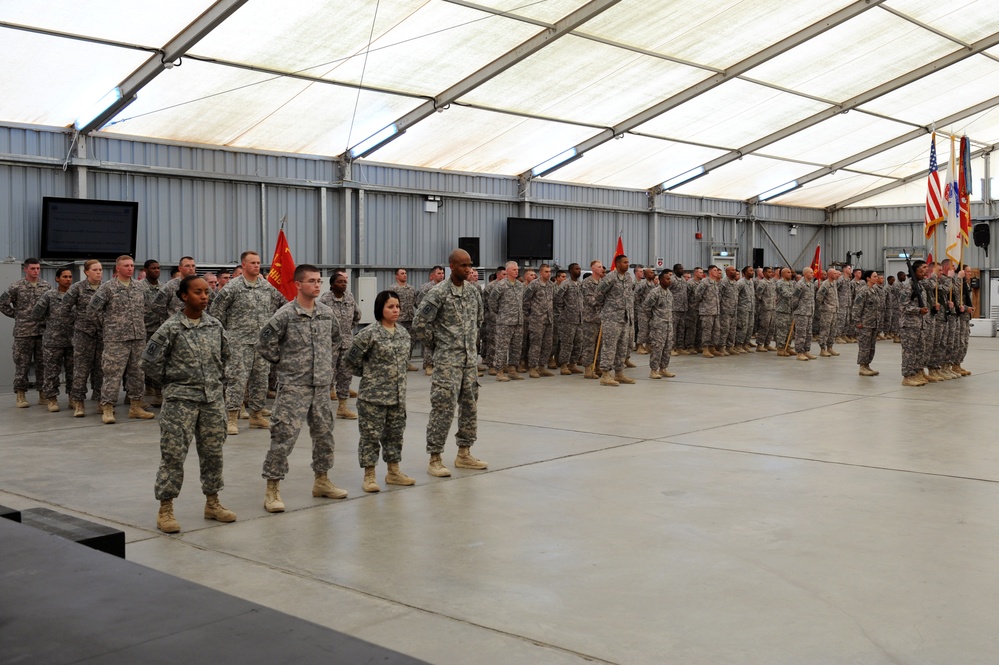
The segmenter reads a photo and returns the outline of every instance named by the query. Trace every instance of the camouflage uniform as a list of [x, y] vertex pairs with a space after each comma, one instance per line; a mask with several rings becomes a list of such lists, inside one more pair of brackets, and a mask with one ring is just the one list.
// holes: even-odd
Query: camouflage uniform
[[649, 362], [650, 370], [655, 371], [668, 368], [674, 343], [673, 316], [673, 292], [658, 285], [649, 291], [642, 304], [643, 318], [647, 320], [648, 324], [650, 348]]
[[[422, 285], [416, 293], [414, 301], [414, 320], [415, 318], [415, 312], [418, 311], [422, 303], [422, 299], [428, 294], [431, 289], [438, 285], [432, 281], [428, 281]], [[434, 352], [433, 341], [425, 342], [421, 340], [422, 347], [423, 367], [425, 369], [432, 368]], [[415, 334], [413, 338], [417, 337]]]
[[756, 332], [756, 341], [759, 346], [768, 347], [775, 337], [776, 285], [773, 278], [758, 280], [755, 285], [755, 296], [758, 314], [758, 326]]
[[60, 383], [60, 373], [65, 372], [66, 392], [69, 393], [73, 382], [73, 350], [72, 346], [73, 326], [73, 317], [67, 314], [66, 293], [51, 289], [44, 293], [32, 310], [31, 317], [45, 322], [42, 359], [43, 363], [42, 395], [48, 399], [54, 399], [58, 396]]
[[818, 342], [822, 350], [827, 350], [833, 347], [835, 339], [835, 332], [838, 318], [839, 296], [837, 283], [824, 280], [819, 287], [815, 297], [815, 306], [819, 313], [819, 323]]
[[725, 275], [719, 283], [719, 334], [718, 347], [731, 347], [735, 346], [738, 297], [738, 287], [737, 282], [731, 280]]
[[685, 333], [684, 348], [692, 351], [701, 345], [702, 334], [699, 307], [699, 302], [698, 289], [700, 282], [692, 279], [688, 281], [684, 279], [687, 289], [687, 314], [685, 324], [686, 329]]
[[145, 341], [144, 308], [146, 289], [131, 279], [126, 285], [116, 278], [104, 283], [89, 302], [88, 313], [103, 327], [104, 339], [104, 348], [101, 362], [103, 375], [100, 404], [116, 404], [123, 376], [125, 377], [127, 397], [131, 400], [141, 400], [144, 392], [144, 377], [140, 363]]
[[581, 358], [584, 368], [593, 366], [599, 350], [596, 346], [600, 328], [600, 317], [599, 308], [596, 301], [596, 290], [599, 283], [591, 274], [580, 283], [582, 329]]
[[[851, 317], [854, 324], [858, 341], [858, 365], [867, 365], [874, 359], [881, 308], [881, 296], [879, 289], [865, 285], [858, 289], [854, 299]], [[856, 328], [857, 325], [863, 325], [863, 328]]]
[[138, 282], [145, 288], [145, 300], [144, 321], [147, 341], [155, 333], [161, 323], [154, 311], [154, 302], [161, 286], [158, 282], [156, 283], [151, 282], [147, 279]]
[[305, 310], [296, 299], [283, 306], [274, 314], [260, 331], [257, 349], [261, 356], [276, 366], [278, 384], [270, 430], [270, 447], [263, 464], [262, 477], [269, 480], [283, 480], [288, 471], [288, 459], [300, 434], [303, 417], [307, 420], [313, 444], [313, 459], [311, 467], [316, 474], [326, 474], [333, 465], [334, 451], [334, 416], [329, 394], [334, 375], [334, 350], [340, 347], [340, 329], [331, 309], [317, 300], [311, 313]]
[[612, 370], [619, 372], [623, 371], [630, 348], [634, 317], [634, 283], [629, 275], [622, 275], [615, 270], [604, 276], [597, 285], [595, 294], [596, 302], [600, 308], [600, 318], [602, 333], [600, 353], [600, 369], [604, 372]]
[[157, 328], [171, 316], [184, 308], [184, 304], [177, 296], [179, 285], [184, 277], [178, 277], [170, 280], [161, 286], [158, 290], [150, 292], [151, 304], [151, 321]]
[[89, 302], [100, 287], [91, 285], [86, 278], [71, 285], [64, 298], [65, 316], [73, 320], [73, 381], [70, 387], [69, 394], [71, 399], [82, 402], [86, 399], [88, 377], [96, 393], [100, 389], [104, 380], [101, 365], [103, 354], [103, 331], [88, 311]]
[[153, 334], [142, 355], [142, 369], [158, 385], [162, 387], [164, 400], [160, 419], [161, 441], [161, 461], [155, 483], [155, 498], [161, 501], [174, 499], [180, 494], [184, 475], [184, 464], [193, 436], [198, 452], [202, 490], [205, 495], [216, 494], [222, 490], [223, 446], [226, 436], [226, 418], [223, 399], [223, 378], [229, 350], [225, 331], [218, 320], [204, 312], [196, 323], [181, 312], [172, 316]]
[[478, 332], [483, 319], [483, 307], [480, 289], [466, 283], [458, 287], [448, 280], [428, 292], [414, 318], [413, 331], [420, 339], [431, 341], [434, 347], [432, 384], [431, 389], [431, 412], [427, 428], [427, 453], [442, 454], [456, 406], [458, 410], [458, 430], [455, 437], [459, 447], [469, 447], [474, 444], [477, 434], [477, 402], [478, 394], [476, 352]]
[[[924, 323], [928, 317], [920, 313], [920, 304], [913, 290], [914, 283], [920, 288], [920, 284], [910, 278], [903, 285], [900, 291], [900, 330], [902, 349], [902, 359], [901, 372], [903, 377], [908, 377], [921, 373], [926, 364], [924, 357], [924, 343], [923, 339]], [[924, 293], [923, 301], [925, 307], [927, 302]]]
[[937, 366], [948, 366], [955, 363], [957, 337], [959, 321], [957, 314], [957, 292], [955, 288], [956, 278], [949, 276], [941, 275], [939, 279], [941, 292], [940, 299], [943, 304], [943, 311], [941, 341], [936, 350], [936, 360]]
[[493, 287], [489, 295], [490, 300], [489, 307], [496, 317], [495, 354], [493, 358], [493, 367], [500, 370], [509, 365], [516, 367], [520, 362], [523, 337], [523, 297], [526, 289], [521, 282], [505, 279]]
[[643, 279], [636, 282], [633, 294], [634, 310], [636, 313], [636, 328], [635, 343], [641, 345], [645, 345], [649, 344], [649, 322], [647, 317], [641, 314], [646, 295], [650, 292], [650, 288], [658, 286], [657, 282], [650, 283], [648, 280]]
[[333, 312], [339, 326], [341, 343], [338, 349], [334, 349], [335, 392], [338, 399], [347, 399], [349, 394], [352, 372], [345, 362], [346, 353], [353, 341], [353, 327], [360, 321], [360, 313], [353, 297], [349, 291], [345, 291], [343, 297], [337, 298], [332, 291], [328, 291], [319, 298], [319, 302], [328, 306]]
[[737, 284], [738, 297], [737, 302], [737, 318], [735, 344], [739, 346], [748, 344], [752, 335], [753, 329], [755, 302], [755, 289], [752, 281], [742, 278]]
[[836, 282], [838, 298], [836, 329], [834, 337], [852, 336], [855, 330], [850, 327], [850, 312], [853, 300], [852, 276], [845, 273]]
[[[957, 293], [958, 313], [960, 323], [958, 335], [955, 360], [955, 364], [959, 365], [964, 362], [968, 349], [970, 333], [971, 309], [972, 305], [971, 289], [970, 285], [965, 282], [959, 280]], [[962, 313], [960, 307], [963, 303], [964, 309]]]
[[378, 323], [367, 326], [357, 334], [344, 360], [355, 376], [361, 376], [357, 403], [359, 436], [358, 455], [360, 468], [374, 467], [377, 463], [380, 448], [385, 463], [400, 463], [406, 420], [406, 377], [410, 340], [408, 332], [400, 326], [396, 326], [393, 333]]
[[[394, 291], [398, 294], [400, 303], [400, 315], [397, 324], [401, 325], [409, 334], [411, 330], [412, 322], [415, 310], [416, 289], [407, 283], [401, 286], [397, 282], [392, 285], [390, 290]], [[409, 356], [411, 358], [416, 339], [410, 335], [410, 342], [411, 346]]]
[[795, 294], [795, 281], [781, 279], [776, 281], [775, 288], [775, 319], [774, 332], [776, 344], [779, 349], [790, 348], [789, 340], [793, 308], [793, 301]]
[[15, 371], [13, 386], [15, 392], [22, 392], [27, 390], [29, 386], [28, 378], [30, 370], [34, 369], [36, 388], [41, 382], [43, 355], [43, 336], [45, 325], [44, 321], [32, 319], [31, 313], [35, 305], [46, 291], [52, 289], [48, 283], [40, 279], [33, 284], [25, 279], [20, 279], [12, 284], [0, 297], [0, 312], [9, 317], [15, 319], [13, 334], [14, 339], [12, 348]]
[[545, 284], [539, 277], [531, 283], [525, 290], [524, 299], [525, 307], [529, 309], [528, 326], [529, 338], [528, 367], [536, 367], [546, 364], [552, 353], [554, 320], [553, 303], [555, 284], [550, 278]]
[[939, 287], [939, 282], [937, 276], [931, 276], [921, 281], [924, 289], [924, 302], [928, 303], [930, 310], [924, 327], [923, 336], [924, 348], [923, 355], [925, 366], [932, 371], [940, 368], [942, 364], [939, 349], [942, 343], [946, 307], [945, 294]]
[[795, 353], [800, 354], [810, 353], [812, 340], [812, 326], [815, 307], [815, 286], [814, 281], [808, 281], [803, 278], [796, 284], [793, 300], [793, 313], [795, 325]]
[[895, 338], [899, 335], [901, 286], [902, 288], [903, 283], [897, 279], [894, 284], [888, 286], [889, 296], [886, 306], [888, 313], [888, 333]]
[[583, 294], [581, 282], [568, 278], [556, 288], [553, 304], [558, 327], [557, 331], [560, 343], [557, 363], [561, 365], [582, 363], [583, 337], [582, 324], [583, 314]]
[[720, 284], [711, 278], [706, 277], [697, 285], [696, 298], [699, 324], [702, 330], [701, 337], [701, 344], [705, 347], [719, 347], [724, 343], [721, 338], [719, 318], [720, 308]]
[[255, 412], [262, 410], [265, 404], [270, 366], [257, 352], [256, 347], [260, 331], [275, 311], [286, 303], [284, 296], [262, 276], [258, 276], [255, 283], [248, 282], [243, 276], [238, 276], [223, 287], [208, 308], [208, 312], [220, 321], [227, 333], [230, 353], [226, 366], [225, 409], [230, 412], [239, 409], [245, 400], [250, 411]]
[[688, 288], [686, 282], [681, 275], [674, 274], [671, 279], [669, 290], [673, 296], [672, 300], [673, 304], [671, 316], [672, 322], [672, 331], [674, 338], [674, 347], [684, 349], [687, 326], [687, 313], [688, 297], [687, 292]]

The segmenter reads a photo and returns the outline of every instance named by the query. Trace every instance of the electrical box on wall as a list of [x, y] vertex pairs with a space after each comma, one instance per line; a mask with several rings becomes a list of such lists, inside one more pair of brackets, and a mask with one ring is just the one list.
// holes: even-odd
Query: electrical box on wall
[[737, 262], [737, 250], [713, 250], [711, 256], [711, 265], [715, 265], [723, 269], [729, 266], [738, 267]]
[[428, 200], [424, 202], [425, 212], [430, 213], [437, 213], [439, 205], [437, 201], [432, 200]]

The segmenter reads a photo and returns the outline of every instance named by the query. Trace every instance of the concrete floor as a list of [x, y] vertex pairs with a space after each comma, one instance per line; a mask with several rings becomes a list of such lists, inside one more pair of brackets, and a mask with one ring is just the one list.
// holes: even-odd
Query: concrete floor
[[575, 376], [500, 384], [484, 376], [480, 395], [477, 455], [491, 463], [488, 473], [453, 469], [451, 480], [426, 476], [423, 443], [429, 405], [429, 377], [409, 374], [409, 418], [403, 466], [418, 485], [365, 495], [356, 459], [357, 422], [337, 421], [337, 463], [330, 477], [352, 494], [344, 501], [311, 498], [310, 441], [303, 432], [281, 491], [289, 512], [265, 514], [260, 469], [269, 440], [266, 431], [245, 431], [227, 442], [224, 504], [240, 516], [234, 525], [204, 521], [195, 452], [188, 459], [186, 489], [176, 503], [183, 533], [170, 537], [155, 531], [154, 477], [158, 462], [158, 424], [123, 420], [106, 427], [92, 414], [81, 420], [37, 406], [18, 411], [6, 395], [0, 408], [0, 502], [19, 509], [46, 505], [125, 529], [128, 559], [244, 598], [434, 663], [942, 663], [994, 663], [999, 644], [995, 600], [999, 595], [999, 460], [994, 429], [999, 396], [999, 340], [974, 337], [966, 366], [974, 376], [919, 388], [901, 387], [899, 344], [878, 343], [875, 378], [858, 377], [854, 345], [840, 346], [843, 356], [804, 363], [762, 354], [714, 359], [674, 357], [675, 380], [648, 381], [645, 356], [637, 356], [636, 385], [608, 388]]

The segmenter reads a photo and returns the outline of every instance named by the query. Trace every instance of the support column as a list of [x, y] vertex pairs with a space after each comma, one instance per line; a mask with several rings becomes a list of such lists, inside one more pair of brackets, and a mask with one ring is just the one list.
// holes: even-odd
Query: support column
[[[85, 166], [73, 166], [73, 181], [72, 185], [73, 197], [83, 199], [89, 198], [88, 183], [88, 168]], [[78, 134], [76, 138], [76, 143], [74, 151], [74, 157], [79, 160], [84, 161], [87, 159], [87, 137], [83, 134]]]

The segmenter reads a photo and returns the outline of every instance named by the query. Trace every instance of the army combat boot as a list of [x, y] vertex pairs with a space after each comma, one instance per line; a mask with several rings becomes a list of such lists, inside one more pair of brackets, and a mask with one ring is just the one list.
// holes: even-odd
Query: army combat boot
[[268, 479], [266, 487], [264, 508], [267, 512], [276, 513], [285, 511], [285, 505], [281, 499], [279, 492], [279, 480]]
[[621, 384], [635, 384], [636, 382], [635, 380], [625, 375], [623, 371], [616, 372], [614, 377], [615, 381]]
[[601, 385], [610, 386], [620, 386], [619, 382], [615, 380], [613, 375], [611, 371], [607, 370], [601, 375], [600, 382]]
[[105, 424], [115, 424], [116, 421], [114, 413], [114, 404], [108, 403], [100, 406], [102, 413], [102, 422]]
[[878, 374], [870, 368], [868, 364], [861, 364], [859, 370], [859, 376], [874, 376]]
[[214, 494], [206, 495], [206, 503], [204, 511], [204, 519], [213, 519], [220, 522], [227, 523], [236, 521], [236, 514], [222, 506], [218, 498], [218, 493]]
[[560, 374], [563, 375], [570, 375], [573, 373], [569, 368], [567, 362], [566, 364], [562, 364], [560, 367]]
[[357, 419], [357, 414], [349, 409], [346, 399], [338, 399], [338, 408], [336, 412], [336, 417], [343, 419]]
[[264, 416], [262, 411], [254, 411], [250, 413], [249, 423], [250, 429], [269, 429], [270, 423]]
[[73, 417], [85, 417], [84, 400], [73, 400], [72, 405], [74, 409]]
[[48, 398], [47, 401], [47, 407], [49, 412], [59, 412], [60, 409], [57, 398]]
[[487, 463], [478, 459], [471, 455], [469, 446], [460, 446], [455, 460], [454, 465], [459, 468], [482, 470], [487, 468]]
[[380, 488], [377, 483], [375, 471], [375, 466], [364, 467], [364, 475], [362, 487], [363, 491], [371, 493], [375, 493], [380, 491]]
[[440, 454], [431, 454], [427, 474], [437, 477], [448, 477], [452, 475], [449, 469], [443, 465]]
[[336, 487], [329, 479], [326, 473], [316, 473], [314, 483], [312, 490], [313, 497], [322, 497], [334, 499], [340, 499], [348, 497], [348, 491]]
[[238, 420], [238, 409], [234, 410], [229, 410], [227, 413], [227, 435], [239, 435]]
[[128, 415], [129, 419], [152, 419], [156, 416], [151, 412], [145, 410], [141, 400], [131, 400]]
[[26, 398], [26, 391], [16, 391], [16, 408], [27, 408], [30, 406]]
[[181, 529], [179, 523], [175, 518], [173, 512], [173, 504], [172, 499], [160, 500], [160, 507], [157, 519], [157, 528], [164, 533], [178, 533]]
[[385, 477], [386, 484], [406, 486], [410, 486], [415, 484], [415, 480], [402, 472], [399, 468], [399, 462], [387, 462], [388, 471]]

